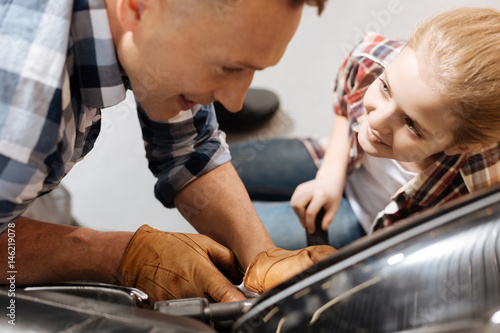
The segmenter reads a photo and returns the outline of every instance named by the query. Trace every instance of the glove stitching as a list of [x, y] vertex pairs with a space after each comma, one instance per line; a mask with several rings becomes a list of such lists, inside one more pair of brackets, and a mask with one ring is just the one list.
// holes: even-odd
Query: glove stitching
[[[271, 264], [265, 274], [263, 280], [263, 286], [262, 284], [261, 287], [262, 290], [266, 290], [264, 288], [265, 282], [270, 271], [275, 265], [283, 261], [293, 257], [296, 256], [300, 255], [302, 252], [307, 251], [303, 249], [296, 253], [286, 257], [280, 259]], [[266, 255], [269, 257], [267, 258], [271, 258], [271, 257], [266, 251]], [[310, 257], [309, 258], [310, 260]], [[314, 262], [313, 263], [314, 265]]]
[[195, 250], [193, 246], [197, 247], [201, 253], [206, 253], [202, 247], [193, 239], [187, 234], [181, 234], [184, 236], [192, 242], [195, 244], [189, 244], [186, 240], [180, 239], [181, 238], [177, 237], [178, 235], [179, 234], [175, 234], [175, 238], [176, 237], [181, 241], [185, 243], [187, 245], [191, 247]]
[[[176, 297], [166, 289], [157, 283], [153, 280], [147, 277], [144, 278], [144, 279], [149, 281], [153, 284], [160, 288], [162, 290], [171, 297], [169, 298], [171, 299], [176, 299]], [[148, 295], [150, 294], [146, 292], [146, 288], [142, 287], [138, 285], [137, 288], [139, 288], [143, 291], [147, 293]]]
[[[159, 267], [155, 265], [147, 264], [146, 264], [142, 267], [148, 267], [163, 271], [164, 272], [168, 272], [176, 276], [189, 283], [189, 280], [184, 277], [181, 275], [180, 275], [174, 271], [167, 268]], [[149, 279], [146, 275], [144, 278]], [[154, 281], [150, 279], [150, 280], [154, 282]]]
[[[171, 234], [180, 241], [187, 245], [187, 246], [191, 248], [201, 256], [205, 261], [209, 263], [214, 267], [216, 268], [216, 267], [212, 261], [207, 258], [208, 257], [208, 253], [205, 252], [195, 241], [190, 238], [186, 236], [189, 239], [195, 243], [195, 244], [201, 252], [201, 253], [191, 244], [180, 238], [179, 238], [177, 234]], [[207, 257], [204, 256], [206, 255]]]

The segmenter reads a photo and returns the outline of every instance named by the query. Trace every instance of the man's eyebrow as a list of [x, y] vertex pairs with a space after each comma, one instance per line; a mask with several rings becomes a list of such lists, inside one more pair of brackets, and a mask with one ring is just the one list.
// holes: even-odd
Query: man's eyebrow
[[[402, 110], [405, 115], [412, 121], [417, 128], [419, 132], [421, 132], [422, 135], [427, 137], [431, 137], [430, 132], [426, 130], [423, 126], [421, 126], [419, 122], [412, 117], [408, 115], [406, 111], [404, 110]], [[387, 68], [382, 74], [383, 77], [390, 93], [392, 92], [390, 84], [390, 81], [387, 74]]]

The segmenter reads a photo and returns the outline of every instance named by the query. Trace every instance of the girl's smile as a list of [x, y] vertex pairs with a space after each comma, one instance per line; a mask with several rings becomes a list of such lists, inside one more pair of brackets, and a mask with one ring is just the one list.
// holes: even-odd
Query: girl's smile
[[368, 137], [373, 143], [377, 144], [381, 144], [387, 146], [389, 146], [383, 142], [374, 132], [371, 128], [369, 124], [368, 123], [366, 127], [367, 129], [367, 133]]
[[358, 136], [359, 143], [365, 152], [375, 157], [390, 158], [402, 162], [412, 162], [417, 170], [423, 170], [435, 161], [437, 157], [444, 153], [452, 155], [459, 153], [453, 146], [454, 138], [450, 127], [446, 120], [450, 119], [449, 115], [455, 112], [447, 99], [435, 92], [428, 82], [432, 82], [429, 72], [420, 71], [417, 52], [406, 46], [378, 79], [373, 82], [367, 91], [364, 99], [365, 113]]

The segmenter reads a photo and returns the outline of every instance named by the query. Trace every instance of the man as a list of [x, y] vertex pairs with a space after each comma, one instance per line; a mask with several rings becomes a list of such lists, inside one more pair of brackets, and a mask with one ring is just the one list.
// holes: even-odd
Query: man
[[[18, 284], [81, 279], [114, 282], [143, 289], [154, 300], [207, 295], [216, 301], [231, 301], [245, 298], [238, 289], [216, 269], [222, 270], [234, 283], [245, 269], [245, 284], [251, 291], [262, 292], [304, 269], [333, 251], [330, 247], [319, 247], [293, 252], [276, 249], [253, 209], [245, 190], [232, 166], [223, 134], [218, 130], [211, 102], [218, 100], [229, 110], [239, 111], [255, 71], [277, 64], [299, 24], [304, 0], [73, 0], [38, 0], [26, 5], [25, 1], [15, 0], [1, 6], [0, 14], [1, 135], [0, 140], [0, 216], [4, 233], [0, 240], [1, 250], [5, 257], [15, 243], [15, 255], [1, 261], [0, 273], [5, 282], [7, 271], [15, 271]], [[133, 89], [139, 104], [138, 109], [151, 170], [158, 179], [155, 190], [156, 197], [167, 207], [177, 206], [190, 223], [202, 234], [209, 236], [165, 233], [143, 225], [135, 234], [127, 232], [104, 232], [40, 222], [19, 216], [35, 198], [55, 188], [65, 174], [92, 148], [100, 129], [100, 108], [113, 105], [124, 99], [125, 87]], [[201, 207], [196, 200], [199, 189], [208, 187], [218, 195]]]

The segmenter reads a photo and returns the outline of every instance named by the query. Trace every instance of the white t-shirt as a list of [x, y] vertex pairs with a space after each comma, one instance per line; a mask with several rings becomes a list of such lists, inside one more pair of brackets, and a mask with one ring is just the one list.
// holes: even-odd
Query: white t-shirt
[[346, 180], [345, 192], [349, 202], [359, 222], [367, 233], [370, 231], [370, 227], [379, 211], [383, 210], [390, 201], [392, 196], [404, 185], [417, 175], [417, 173], [408, 171], [402, 168], [400, 164], [396, 161], [391, 159], [379, 158], [373, 157], [365, 153], [362, 158], [362, 162], [360, 167], [352, 172]]

